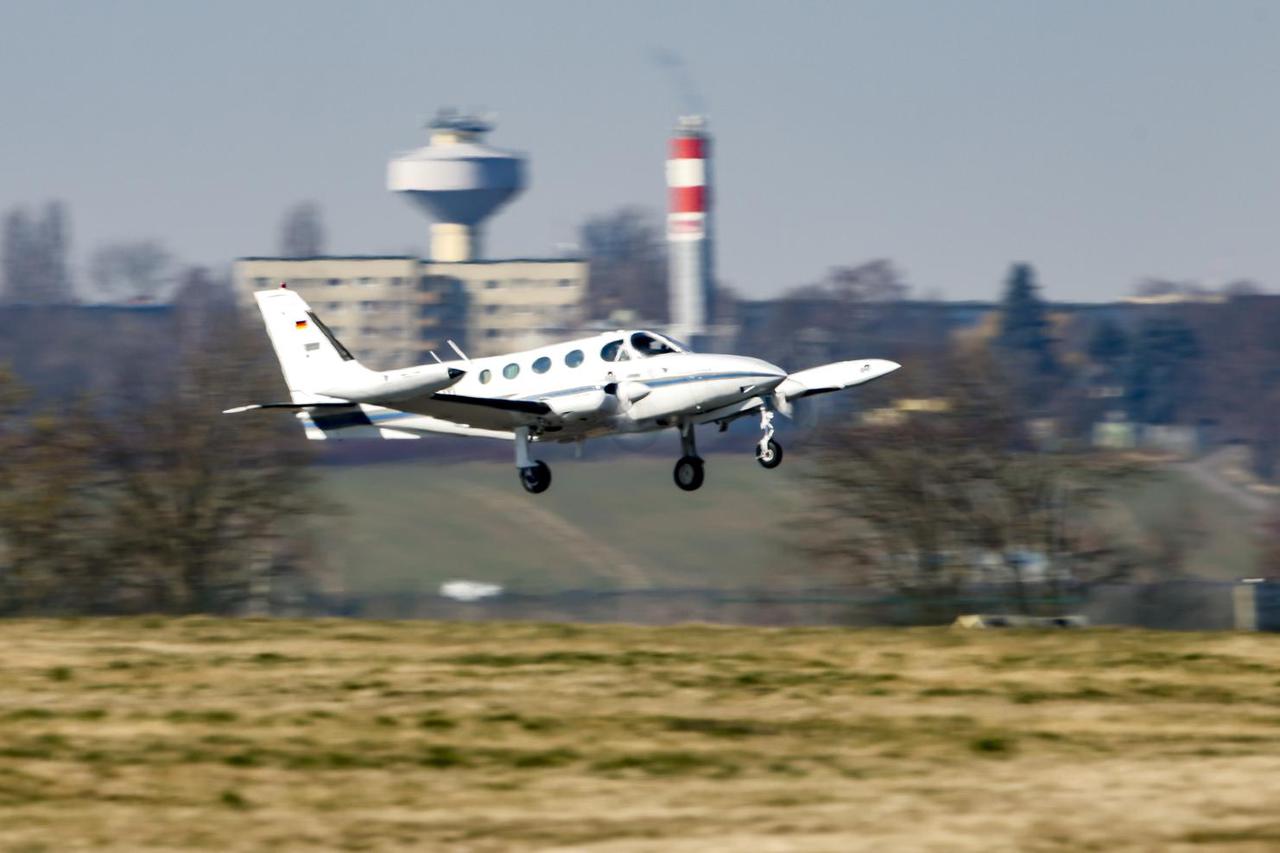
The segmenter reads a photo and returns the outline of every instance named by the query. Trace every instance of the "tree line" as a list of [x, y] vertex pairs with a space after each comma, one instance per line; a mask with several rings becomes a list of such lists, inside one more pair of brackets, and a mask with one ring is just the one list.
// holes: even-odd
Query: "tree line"
[[[112, 362], [114, 377], [91, 394], [42, 397], [7, 370], [0, 372], [0, 614], [241, 612], [286, 589], [307, 590], [308, 519], [321, 505], [314, 493], [305, 442], [288, 419], [223, 417], [219, 411], [249, 398], [272, 399], [281, 393], [258, 329], [243, 329], [229, 306], [209, 304], [207, 292], [148, 323], [147, 317], [87, 318], [96, 341], [80, 345], [80, 358]], [[131, 342], [111, 337], [114, 330], [136, 338]]]
[[[789, 366], [881, 354], [908, 365], [890, 381], [830, 403], [871, 410], [895, 397], [932, 401], [932, 408], [878, 422], [839, 413], [819, 442], [810, 534], [803, 546], [814, 566], [834, 565], [851, 582], [894, 590], [920, 603], [920, 618], [933, 619], [975, 587], [1014, 609], [1036, 610], [1047, 589], [1057, 595], [1139, 575], [1153, 566], [1180, 573], [1192, 522], [1172, 521], [1138, 544], [1110, 527], [1100, 505], [1115, 482], [1146, 475], [1132, 463], [1088, 452], [1086, 427], [1116, 405], [1137, 422], [1208, 424], [1259, 449], [1258, 458], [1274, 460], [1280, 444], [1279, 310], [1252, 289], [1236, 286], [1219, 301], [1154, 304], [1098, 313], [1068, 312], [1044, 300], [1033, 266], [1014, 263], [1002, 284], [998, 310], [961, 335], [931, 299], [916, 299], [897, 266], [881, 259], [837, 268], [765, 306], [754, 353]], [[94, 254], [88, 268], [106, 291], [132, 296], [173, 291], [168, 313], [127, 312], [99, 328], [54, 310], [72, 291], [67, 212], [52, 204], [39, 216], [12, 210], [4, 223], [5, 338], [30, 386], [11, 373], [0, 374], [0, 613], [240, 612], [283, 588], [309, 589], [317, 563], [308, 537], [309, 518], [322, 510], [301, 433], [288, 418], [221, 417], [220, 410], [249, 399], [276, 399], [280, 382], [259, 327], [241, 328], [224, 278], [182, 265], [154, 240], [106, 247]], [[655, 217], [635, 208], [590, 217], [579, 236], [591, 266], [592, 317], [628, 310], [653, 321], [666, 317], [666, 280], [662, 233]], [[287, 211], [280, 229], [281, 253], [304, 258], [323, 253], [325, 236], [319, 207], [304, 203]], [[1030, 425], [1040, 417], [1058, 420], [1063, 441], [1048, 448]], [[77, 384], [73, 377], [90, 372], [96, 381]]]
[[[85, 280], [78, 286], [72, 271], [70, 215], [64, 202], [52, 201], [37, 213], [18, 205], [4, 213], [0, 247], [0, 302], [21, 305], [67, 305], [82, 301], [147, 303], [168, 299], [185, 274], [190, 273], [159, 239], [132, 240], [107, 244], [96, 248], [87, 256]], [[281, 218], [278, 235], [278, 251], [282, 257], [297, 258], [323, 256], [326, 246], [326, 234], [321, 207], [314, 201], [302, 201], [287, 208]]]

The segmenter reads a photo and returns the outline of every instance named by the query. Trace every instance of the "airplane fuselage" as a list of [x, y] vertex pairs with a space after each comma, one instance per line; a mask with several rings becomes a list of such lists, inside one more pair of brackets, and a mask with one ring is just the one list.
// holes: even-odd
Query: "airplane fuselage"
[[[614, 432], [639, 432], [676, 426], [684, 419], [768, 394], [787, 377], [784, 370], [763, 360], [742, 356], [671, 351], [648, 354], [632, 344], [632, 339], [666, 342], [646, 332], [629, 329], [498, 356], [446, 362], [446, 366], [465, 371], [465, 375], [450, 387], [427, 398], [406, 403], [401, 411], [465, 422], [482, 429], [509, 429], [509, 419], [500, 411], [477, 410], [463, 403], [451, 402], [451, 397], [540, 402], [552, 409], [532, 431], [543, 440], [566, 440]], [[378, 426], [411, 428], [411, 419], [383, 416], [373, 419]]]
[[773, 412], [790, 413], [793, 400], [863, 384], [898, 369], [899, 364], [880, 358], [829, 363], [790, 374], [769, 362], [747, 356], [694, 353], [670, 338], [646, 330], [620, 330], [499, 356], [445, 361], [375, 372], [359, 363], [301, 297], [283, 287], [254, 293], [291, 397], [288, 402], [250, 404], [230, 409], [227, 414], [274, 408], [294, 411], [311, 439], [371, 437], [411, 439], [434, 433], [512, 440], [521, 483], [532, 494], [547, 490], [551, 476], [549, 466], [530, 455], [532, 441], [578, 441], [594, 436], [675, 428], [679, 431], [682, 455], [674, 470], [675, 485], [689, 492], [702, 486], [704, 461], [697, 453], [695, 431], [697, 425], [725, 425], [740, 417], [759, 415], [762, 434], [755, 451], [758, 463], [769, 470], [781, 464], [782, 446], [774, 439]]

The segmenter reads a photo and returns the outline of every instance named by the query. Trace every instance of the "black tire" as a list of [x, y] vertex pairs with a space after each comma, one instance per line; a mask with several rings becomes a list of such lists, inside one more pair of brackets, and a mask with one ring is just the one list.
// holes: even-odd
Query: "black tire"
[[757, 444], [756, 457], [759, 464], [766, 469], [772, 469], [777, 467], [781, 464], [783, 457], [783, 448], [777, 441], [770, 439], [763, 453]]
[[522, 486], [527, 492], [535, 494], [542, 493], [549, 488], [551, 481], [551, 472], [545, 462], [539, 461], [532, 466], [519, 469], [519, 478]]
[[684, 491], [695, 491], [704, 483], [704, 467], [702, 458], [691, 456], [681, 458], [676, 464], [673, 474], [673, 478], [677, 486]]

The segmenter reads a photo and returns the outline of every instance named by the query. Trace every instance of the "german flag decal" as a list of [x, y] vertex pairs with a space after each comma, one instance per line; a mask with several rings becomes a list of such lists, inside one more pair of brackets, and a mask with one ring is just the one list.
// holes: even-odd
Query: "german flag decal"
[[305, 329], [308, 325], [306, 320], [299, 320], [295, 322], [295, 329], [300, 330]]

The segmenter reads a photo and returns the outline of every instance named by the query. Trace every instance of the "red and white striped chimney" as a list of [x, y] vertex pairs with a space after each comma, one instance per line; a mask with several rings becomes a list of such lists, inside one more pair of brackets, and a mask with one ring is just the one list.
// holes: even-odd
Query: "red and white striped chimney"
[[670, 155], [667, 161], [667, 181], [670, 199], [668, 219], [670, 316], [672, 334], [686, 339], [703, 335], [713, 319], [714, 290], [712, 256], [710, 155], [711, 141], [702, 116], [686, 116], [680, 118], [670, 143]]

